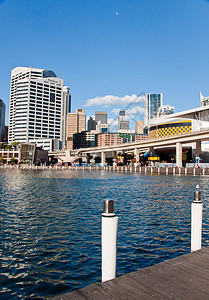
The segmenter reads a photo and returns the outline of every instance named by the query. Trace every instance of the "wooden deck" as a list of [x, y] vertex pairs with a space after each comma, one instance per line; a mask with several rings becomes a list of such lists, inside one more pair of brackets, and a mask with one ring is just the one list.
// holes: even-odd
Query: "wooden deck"
[[104, 300], [111, 299], [127, 299], [131, 300], [148, 299], [177, 299], [200, 300], [209, 299], [209, 246], [207, 248], [166, 261], [159, 264], [124, 275], [103, 283], [94, 283], [82, 289], [78, 290], [62, 295], [52, 298], [58, 300], [62, 300], [71, 299], [69, 300], [80, 299]]

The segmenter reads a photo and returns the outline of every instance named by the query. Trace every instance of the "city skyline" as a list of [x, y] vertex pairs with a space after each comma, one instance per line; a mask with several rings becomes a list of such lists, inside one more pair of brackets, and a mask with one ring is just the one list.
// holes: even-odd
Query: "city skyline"
[[[208, 56], [209, 44], [207, 40], [209, 24], [208, 16], [209, 8], [209, 2], [204, 0], [166, 1], [139, 2], [135, 0], [131, 3], [123, 0], [119, 3], [107, 1], [91, 1], [87, 3], [79, 0], [75, 3], [71, 1], [43, 1], [38, 0], [34, 3], [23, 0], [17, 1], [11, 0], [9, 1], [0, 1], [1, 22], [2, 26], [0, 30], [2, 45], [1, 49], [0, 96], [6, 106], [6, 124], [8, 124], [9, 106], [9, 86], [11, 70], [18, 66], [49, 69], [54, 70], [59, 78], [64, 79], [65, 84], [70, 87], [72, 96], [72, 112], [75, 112], [76, 108], [85, 108], [87, 118], [94, 115], [94, 111], [108, 111], [109, 119], [117, 120], [118, 109], [125, 109], [130, 99], [145, 93], [163, 93], [164, 103], [176, 106], [176, 112], [200, 106], [199, 91], [206, 97], [209, 95], [208, 73], [209, 65]], [[137, 109], [133, 107], [135, 119], [137, 122]]]

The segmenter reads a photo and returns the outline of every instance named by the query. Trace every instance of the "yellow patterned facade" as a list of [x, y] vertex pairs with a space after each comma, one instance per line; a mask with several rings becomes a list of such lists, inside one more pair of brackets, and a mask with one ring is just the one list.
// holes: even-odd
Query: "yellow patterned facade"
[[187, 121], [174, 122], [161, 124], [153, 126], [149, 128], [149, 139], [155, 139], [172, 136], [175, 135], [180, 135], [192, 132], [192, 124], [191, 120], [187, 120]]

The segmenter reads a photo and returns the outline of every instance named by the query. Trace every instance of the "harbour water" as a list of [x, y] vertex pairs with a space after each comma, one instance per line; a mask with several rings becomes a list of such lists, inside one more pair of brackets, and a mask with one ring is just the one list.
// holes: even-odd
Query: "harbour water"
[[209, 176], [157, 175], [146, 175], [137, 173], [115, 173], [102, 171], [62, 170], [0, 170], [0, 299], [42, 299], [83, 287], [93, 282], [101, 281], [101, 216], [104, 199], [111, 199], [115, 201], [115, 212], [119, 218], [117, 268], [117, 276], [126, 273], [190, 252], [190, 218], [191, 204], [195, 188], [198, 183], [202, 192], [203, 208], [203, 246], [209, 246]]

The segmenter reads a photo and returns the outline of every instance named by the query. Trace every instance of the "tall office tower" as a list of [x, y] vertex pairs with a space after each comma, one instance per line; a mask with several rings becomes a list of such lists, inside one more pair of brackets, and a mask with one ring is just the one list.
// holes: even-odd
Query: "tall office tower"
[[118, 130], [129, 130], [129, 121], [126, 121], [126, 117], [125, 110], [120, 110], [118, 118]]
[[87, 121], [88, 126], [87, 124], [87, 129], [88, 131], [95, 130], [96, 130], [96, 122], [90, 115], [88, 122]]
[[159, 94], [146, 94], [145, 105], [145, 127], [149, 126], [149, 120], [155, 116], [156, 116], [161, 105], [162, 107], [163, 103], [163, 94], [161, 93]]
[[73, 134], [79, 133], [86, 130], [86, 114], [84, 113], [84, 109], [76, 109], [76, 113], [68, 113], [67, 118], [67, 128], [66, 132], [67, 142], [67, 149], [73, 149]]
[[0, 99], [0, 141], [3, 141], [5, 137], [5, 105], [3, 101], [3, 100]]
[[66, 135], [67, 121], [67, 117], [68, 113], [71, 113], [71, 101], [70, 88], [66, 86], [63, 86], [63, 99], [62, 116], [62, 147], [63, 149], [67, 147]]
[[97, 124], [99, 121], [103, 124], [107, 124], [107, 112], [103, 111], [99, 111], [95, 112], [95, 120]]
[[63, 80], [56, 77], [56, 74], [52, 71], [41, 69], [22, 67], [18, 67], [12, 70], [11, 75], [10, 107], [9, 116], [9, 143], [16, 141], [23, 143], [27, 143], [33, 140], [33, 142], [39, 139], [57, 139], [62, 140], [62, 125], [63, 127], [62, 118], [62, 110], [64, 105], [65, 107], [63, 96]]

